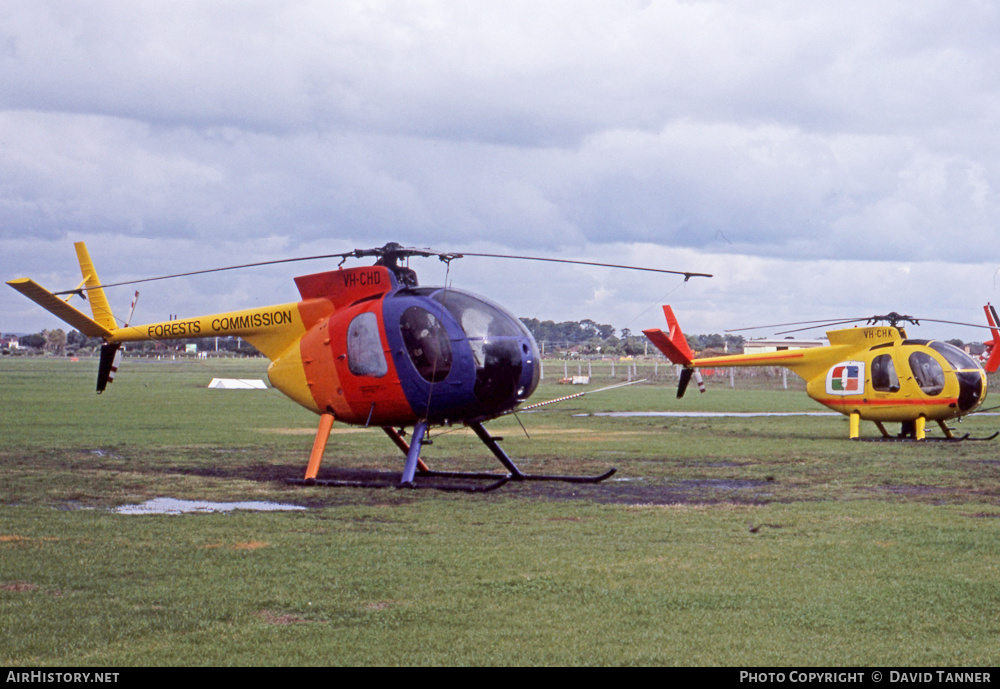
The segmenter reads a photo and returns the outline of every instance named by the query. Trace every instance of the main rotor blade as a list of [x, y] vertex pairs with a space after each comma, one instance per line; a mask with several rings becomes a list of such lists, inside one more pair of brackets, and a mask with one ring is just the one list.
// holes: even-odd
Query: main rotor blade
[[438, 252], [433, 250], [402, 246], [395, 243], [388, 243], [384, 246], [366, 249], [357, 249], [342, 253], [280, 259], [208, 269], [113, 283], [107, 283], [90, 288], [85, 287], [53, 294], [81, 294], [85, 290], [100, 287], [111, 287], [225, 271], [295, 262], [335, 258], [341, 258], [341, 263], [348, 258], [378, 257], [379, 262], [388, 261], [384, 265], [394, 266], [396, 260], [413, 256], [428, 257], [436, 256], [442, 261], [447, 262], [460, 257], [460, 254]]
[[[168, 275], [111, 283], [104, 283], [96, 287], [105, 288], [183, 277], [232, 270], [286, 263], [333, 258], [349, 258], [355, 256], [355, 251], [345, 253], [292, 258], [271, 260], [239, 265], [193, 271]], [[75, 293], [94, 288], [82, 287], [83, 288], [53, 293], [57, 295]]]
[[[402, 258], [413, 256], [431, 257], [435, 256], [446, 262], [465, 256], [542, 261], [615, 268], [683, 275], [686, 281], [693, 277], [713, 277], [709, 274], [624, 265], [590, 262], [576, 260], [480, 253], [447, 253], [426, 249], [403, 247], [397, 244], [388, 244], [383, 247], [368, 249], [359, 249], [341, 253], [271, 260], [216, 268], [206, 269], [99, 285], [99, 287], [112, 287], [233, 270], [295, 262], [336, 258], [342, 259], [375, 256], [381, 257], [392, 255]], [[53, 292], [58, 295], [80, 293], [91, 288], [83, 287], [79, 289]]]
[[967, 327], [981, 328], [986, 329], [992, 329], [992, 326], [946, 320], [930, 319], [920, 318], [919, 321], [956, 325]]
[[816, 325], [782, 331], [775, 332], [774, 335], [781, 335], [800, 332], [822, 328], [846, 325], [853, 323], [864, 322], [869, 321], [869, 319], [863, 318], [861, 319], [851, 319], [840, 321], [827, 322], [820, 325]]
[[[868, 317], [834, 320], [825, 320], [805, 321], [777, 324], [766, 325], [726, 330], [727, 333], [762, 329], [801, 325], [805, 327], [776, 332], [773, 334], [778, 335], [794, 333], [821, 328], [837, 326], [860, 322], [869, 322], [878, 317]], [[985, 329], [991, 329], [992, 326], [946, 320], [923, 318], [918, 318], [911, 321], [929, 322]]]
[[[851, 318], [849, 319], [825, 319], [808, 321], [804, 321], [754, 326], [727, 330], [724, 332], [737, 332], [770, 328], [804, 325], [817, 324], [800, 330], [805, 330], [834, 325], [838, 325], [869, 320], [868, 318]], [[789, 332], [798, 332], [796, 331], [786, 331]]]
[[637, 270], [670, 274], [683, 275], [686, 281], [693, 277], [714, 277], [710, 274], [695, 272], [670, 270], [627, 265], [552, 258], [481, 253], [473, 253], [463, 252], [454, 256], [459, 257], [467, 256], [474, 257], [499, 258], [550, 262], [622, 269]]

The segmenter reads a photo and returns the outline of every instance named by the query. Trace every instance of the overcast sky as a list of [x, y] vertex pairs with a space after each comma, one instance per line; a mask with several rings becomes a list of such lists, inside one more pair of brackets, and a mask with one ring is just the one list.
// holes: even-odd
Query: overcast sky
[[[659, 304], [670, 301], [690, 334], [797, 320], [867, 316], [894, 310], [926, 318], [984, 322], [982, 304], [1000, 301], [1000, 5], [990, 0], [882, 0], [612, 1], [395, 2], [4, 0], [0, 5], [0, 278], [31, 277], [50, 289], [74, 288], [80, 279], [72, 242], [86, 240], [104, 283], [293, 256], [339, 252], [393, 242], [441, 250], [528, 254], [714, 273], [711, 280], [467, 258], [451, 264], [451, 283], [489, 297], [521, 316], [560, 321], [586, 318], [635, 331], [664, 325]], [[336, 262], [312, 262], [142, 285], [135, 321], [146, 322], [298, 300], [292, 276], [336, 267]], [[26, 333], [65, 325], [5, 285], [0, 292], [0, 331]], [[977, 330], [924, 325], [910, 335], [983, 340]], [[414, 263], [426, 285], [445, 281], [444, 263]], [[126, 314], [133, 289], [120, 287], [109, 294], [114, 309]]]

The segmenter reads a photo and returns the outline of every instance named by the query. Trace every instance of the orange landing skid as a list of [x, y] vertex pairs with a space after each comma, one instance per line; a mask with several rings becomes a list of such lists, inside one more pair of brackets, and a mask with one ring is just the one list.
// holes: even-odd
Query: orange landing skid
[[304, 478], [307, 481], [314, 480], [318, 473], [335, 417], [332, 413], [327, 412], [321, 415], [319, 425]]

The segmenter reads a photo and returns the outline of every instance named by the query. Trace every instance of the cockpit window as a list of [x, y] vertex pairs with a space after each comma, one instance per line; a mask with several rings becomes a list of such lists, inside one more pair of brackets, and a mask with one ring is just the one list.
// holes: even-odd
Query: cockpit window
[[450, 312], [466, 334], [476, 365], [476, 380], [474, 391], [479, 400], [493, 404], [504, 402], [522, 394], [520, 379], [524, 363], [537, 357], [530, 334], [519, 320], [501, 308], [483, 299], [455, 290], [439, 290], [431, 296]]
[[347, 345], [348, 363], [350, 372], [355, 375], [377, 377], [383, 377], [388, 371], [387, 363], [379, 332], [377, 315], [371, 312], [365, 312], [355, 317], [348, 326]]
[[433, 314], [419, 306], [411, 306], [404, 311], [400, 320], [400, 329], [409, 358], [420, 375], [428, 382], [440, 382], [446, 378], [452, 367], [452, 353], [450, 340], [444, 326]]
[[978, 364], [967, 354], [953, 345], [944, 342], [932, 341], [928, 345], [942, 355], [955, 370], [975, 370], [979, 368]]
[[521, 337], [525, 334], [519, 321], [499, 307], [481, 298], [477, 298], [456, 290], [439, 290], [433, 295], [434, 299], [446, 307], [455, 317], [469, 338]]
[[915, 379], [923, 392], [929, 395], [936, 395], [942, 392], [944, 385], [944, 371], [940, 364], [926, 352], [916, 351], [909, 356], [909, 363]]

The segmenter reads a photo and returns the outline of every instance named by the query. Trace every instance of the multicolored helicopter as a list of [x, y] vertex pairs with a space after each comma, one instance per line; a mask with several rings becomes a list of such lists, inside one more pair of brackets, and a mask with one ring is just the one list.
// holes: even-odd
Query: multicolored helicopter
[[[340, 258], [340, 268], [294, 278], [302, 300], [296, 302], [141, 325], [118, 326], [103, 288], [129, 283], [102, 285], [85, 244], [75, 244], [83, 280], [74, 290], [52, 293], [26, 277], [9, 281], [9, 285], [88, 336], [103, 338], [97, 384], [98, 393], [103, 392], [120, 365], [122, 345], [129, 342], [239, 335], [271, 360], [267, 375], [272, 385], [297, 403], [321, 416], [303, 482], [331, 485], [369, 485], [364, 482], [320, 480], [318, 474], [333, 422], [380, 427], [406, 456], [399, 486], [413, 487], [417, 477], [490, 479], [491, 485], [468, 490], [491, 490], [510, 480], [548, 480], [595, 483], [609, 478], [615, 470], [594, 476], [531, 475], [521, 471], [482, 424], [514, 411], [536, 391], [542, 369], [536, 342], [520, 320], [501, 307], [481, 297], [449, 287], [419, 287], [416, 273], [399, 262], [414, 256], [435, 257], [447, 263], [463, 256], [389, 244], [379, 248], [297, 259], [289, 259], [185, 273], [173, 277], [300, 260]], [[432, 472], [419, 456], [430, 427], [462, 424], [470, 428], [507, 470], [508, 474]], [[557, 259], [466, 253], [470, 256], [547, 261], [643, 270], [694, 277], [707, 274]], [[72, 294], [88, 295], [93, 319], [67, 303]], [[349, 258], [375, 257], [375, 265], [342, 268]], [[403, 438], [406, 427], [413, 427], [409, 443]]]
[[919, 323], [916, 319], [895, 313], [871, 318], [837, 321], [836, 326], [866, 320], [868, 325], [827, 331], [829, 345], [772, 352], [696, 358], [685, 338], [670, 306], [663, 307], [669, 327], [668, 334], [659, 329], [643, 330], [648, 339], [674, 363], [683, 366], [677, 396], [682, 397], [692, 377], [698, 382], [701, 392], [705, 390], [698, 368], [769, 366], [786, 367], [807, 381], [807, 394], [821, 404], [849, 417], [849, 438], [860, 439], [860, 420], [873, 421], [884, 439], [893, 438], [883, 425], [888, 422], [900, 422], [903, 430], [895, 438], [925, 440], [927, 420], [937, 422], [946, 439], [958, 440], [945, 422], [973, 413], [984, 402], [987, 392], [986, 372], [994, 373], [1000, 365], [1000, 322], [993, 307], [985, 306], [989, 327], [993, 334], [985, 368], [963, 351], [948, 343], [931, 340], [909, 339], [900, 322]]

